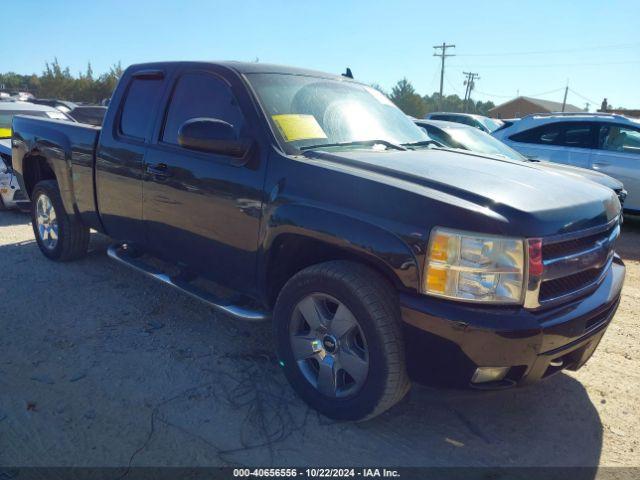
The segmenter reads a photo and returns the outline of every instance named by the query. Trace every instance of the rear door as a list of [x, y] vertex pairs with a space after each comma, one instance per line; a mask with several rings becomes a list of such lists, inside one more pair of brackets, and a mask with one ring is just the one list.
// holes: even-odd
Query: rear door
[[628, 195], [624, 205], [625, 209], [640, 211], [640, 128], [608, 123], [599, 123], [598, 144], [597, 148], [592, 152], [591, 161], [591, 167], [595, 170], [599, 171], [617, 179], [623, 183]]
[[195, 118], [215, 118], [231, 124], [240, 138], [257, 138], [252, 132], [252, 126], [229, 81], [214, 70], [195, 70], [185, 69], [176, 73], [161, 125], [157, 130], [155, 143], [150, 146], [145, 160], [144, 191], [144, 215], [148, 246], [164, 259], [187, 265], [200, 274], [237, 290], [248, 292], [254, 281], [266, 157], [259, 158], [259, 148], [254, 148], [247, 164], [239, 166], [234, 158], [225, 155], [195, 151], [181, 147], [178, 143], [178, 130], [185, 121]]
[[113, 108], [119, 109], [102, 131], [96, 157], [96, 191], [98, 210], [107, 234], [116, 239], [132, 243], [144, 243], [145, 235], [142, 212], [142, 183], [144, 156], [152, 133], [155, 116], [165, 84], [164, 72], [160, 70], [141, 70], [122, 80], [128, 82], [121, 99], [114, 99]]

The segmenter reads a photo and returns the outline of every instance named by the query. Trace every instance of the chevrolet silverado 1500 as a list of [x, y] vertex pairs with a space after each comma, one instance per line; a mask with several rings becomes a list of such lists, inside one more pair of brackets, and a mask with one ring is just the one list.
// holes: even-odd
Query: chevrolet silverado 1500
[[612, 190], [584, 180], [555, 175], [527, 163], [479, 156], [470, 163], [465, 153], [430, 148], [430, 139], [381, 93], [351, 79], [310, 71], [264, 64], [175, 62], [137, 65], [127, 68], [115, 90], [102, 128], [19, 116], [13, 122], [13, 164], [21, 185], [32, 201], [32, 222], [37, 243], [45, 257], [60, 261], [76, 259], [87, 253], [90, 228], [115, 239], [107, 254], [238, 319], [272, 321], [277, 358], [293, 388], [305, 401], [331, 418], [360, 420], [377, 415], [401, 400], [413, 379], [443, 378], [476, 388], [501, 388], [535, 381], [565, 369], [579, 369], [593, 353], [618, 307], [625, 268], [613, 249], [620, 230], [620, 204]]

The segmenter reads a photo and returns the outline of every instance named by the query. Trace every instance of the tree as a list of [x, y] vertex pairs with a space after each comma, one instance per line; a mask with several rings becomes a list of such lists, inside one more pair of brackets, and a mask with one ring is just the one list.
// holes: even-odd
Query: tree
[[68, 67], [63, 68], [55, 57], [53, 62], [45, 64], [45, 68], [41, 75], [22, 75], [11, 72], [0, 74], [0, 88], [10, 92], [27, 91], [40, 98], [52, 98], [64, 100], [93, 103], [98, 103], [105, 99], [110, 97], [123, 71], [120, 63], [114, 64], [109, 71], [95, 78], [92, 66], [88, 63], [85, 73], [80, 73], [75, 78]]
[[417, 94], [412, 84], [406, 79], [406, 78], [402, 78], [393, 88], [389, 97], [405, 114], [418, 118], [422, 118], [427, 111], [423, 98]]

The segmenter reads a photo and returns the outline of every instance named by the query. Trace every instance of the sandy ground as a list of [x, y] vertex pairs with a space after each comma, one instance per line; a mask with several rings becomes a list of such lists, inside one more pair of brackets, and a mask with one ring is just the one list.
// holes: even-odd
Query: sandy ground
[[15, 466], [272, 465], [495, 466], [524, 465], [599, 466], [640, 465], [640, 316], [640, 220], [627, 220], [619, 249], [627, 264], [628, 273], [620, 309], [594, 357], [580, 372], [564, 373], [527, 388], [495, 392], [456, 391], [415, 386], [402, 403], [376, 419], [362, 424], [334, 423], [307, 408], [291, 391], [273, 359], [269, 324], [244, 324], [216, 314], [208, 307], [106, 259], [106, 239], [95, 235], [89, 257], [71, 264], [50, 263], [39, 252], [26, 216], [2, 211], [0, 221], [0, 465]]

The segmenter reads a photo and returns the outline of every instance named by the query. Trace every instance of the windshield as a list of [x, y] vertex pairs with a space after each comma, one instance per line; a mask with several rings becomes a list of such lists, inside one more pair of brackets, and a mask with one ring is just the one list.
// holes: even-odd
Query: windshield
[[487, 117], [482, 117], [479, 119], [488, 130], [489, 132], [493, 132], [495, 131], [502, 126], [503, 122], [499, 120], [492, 119]]
[[26, 115], [56, 119], [68, 120], [68, 118], [64, 113], [57, 111], [20, 110], [0, 110], [0, 138], [11, 138], [12, 134], [12, 120], [15, 115]]
[[503, 143], [489, 135], [477, 129], [471, 128], [447, 128], [446, 131], [452, 139], [464, 148], [474, 152], [482, 153], [492, 155], [499, 155], [511, 159], [523, 161], [527, 159], [519, 153]]
[[402, 144], [426, 141], [430, 138], [384, 95], [375, 89], [353, 82], [306, 76], [283, 74], [248, 74], [247, 77], [254, 88], [271, 124], [285, 145], [297, 149], [305, 147], [356, 142], [351, 148], [367, 148], [380, 147], [374, 143], [359, 143], [378, 140], [392, 144]]

